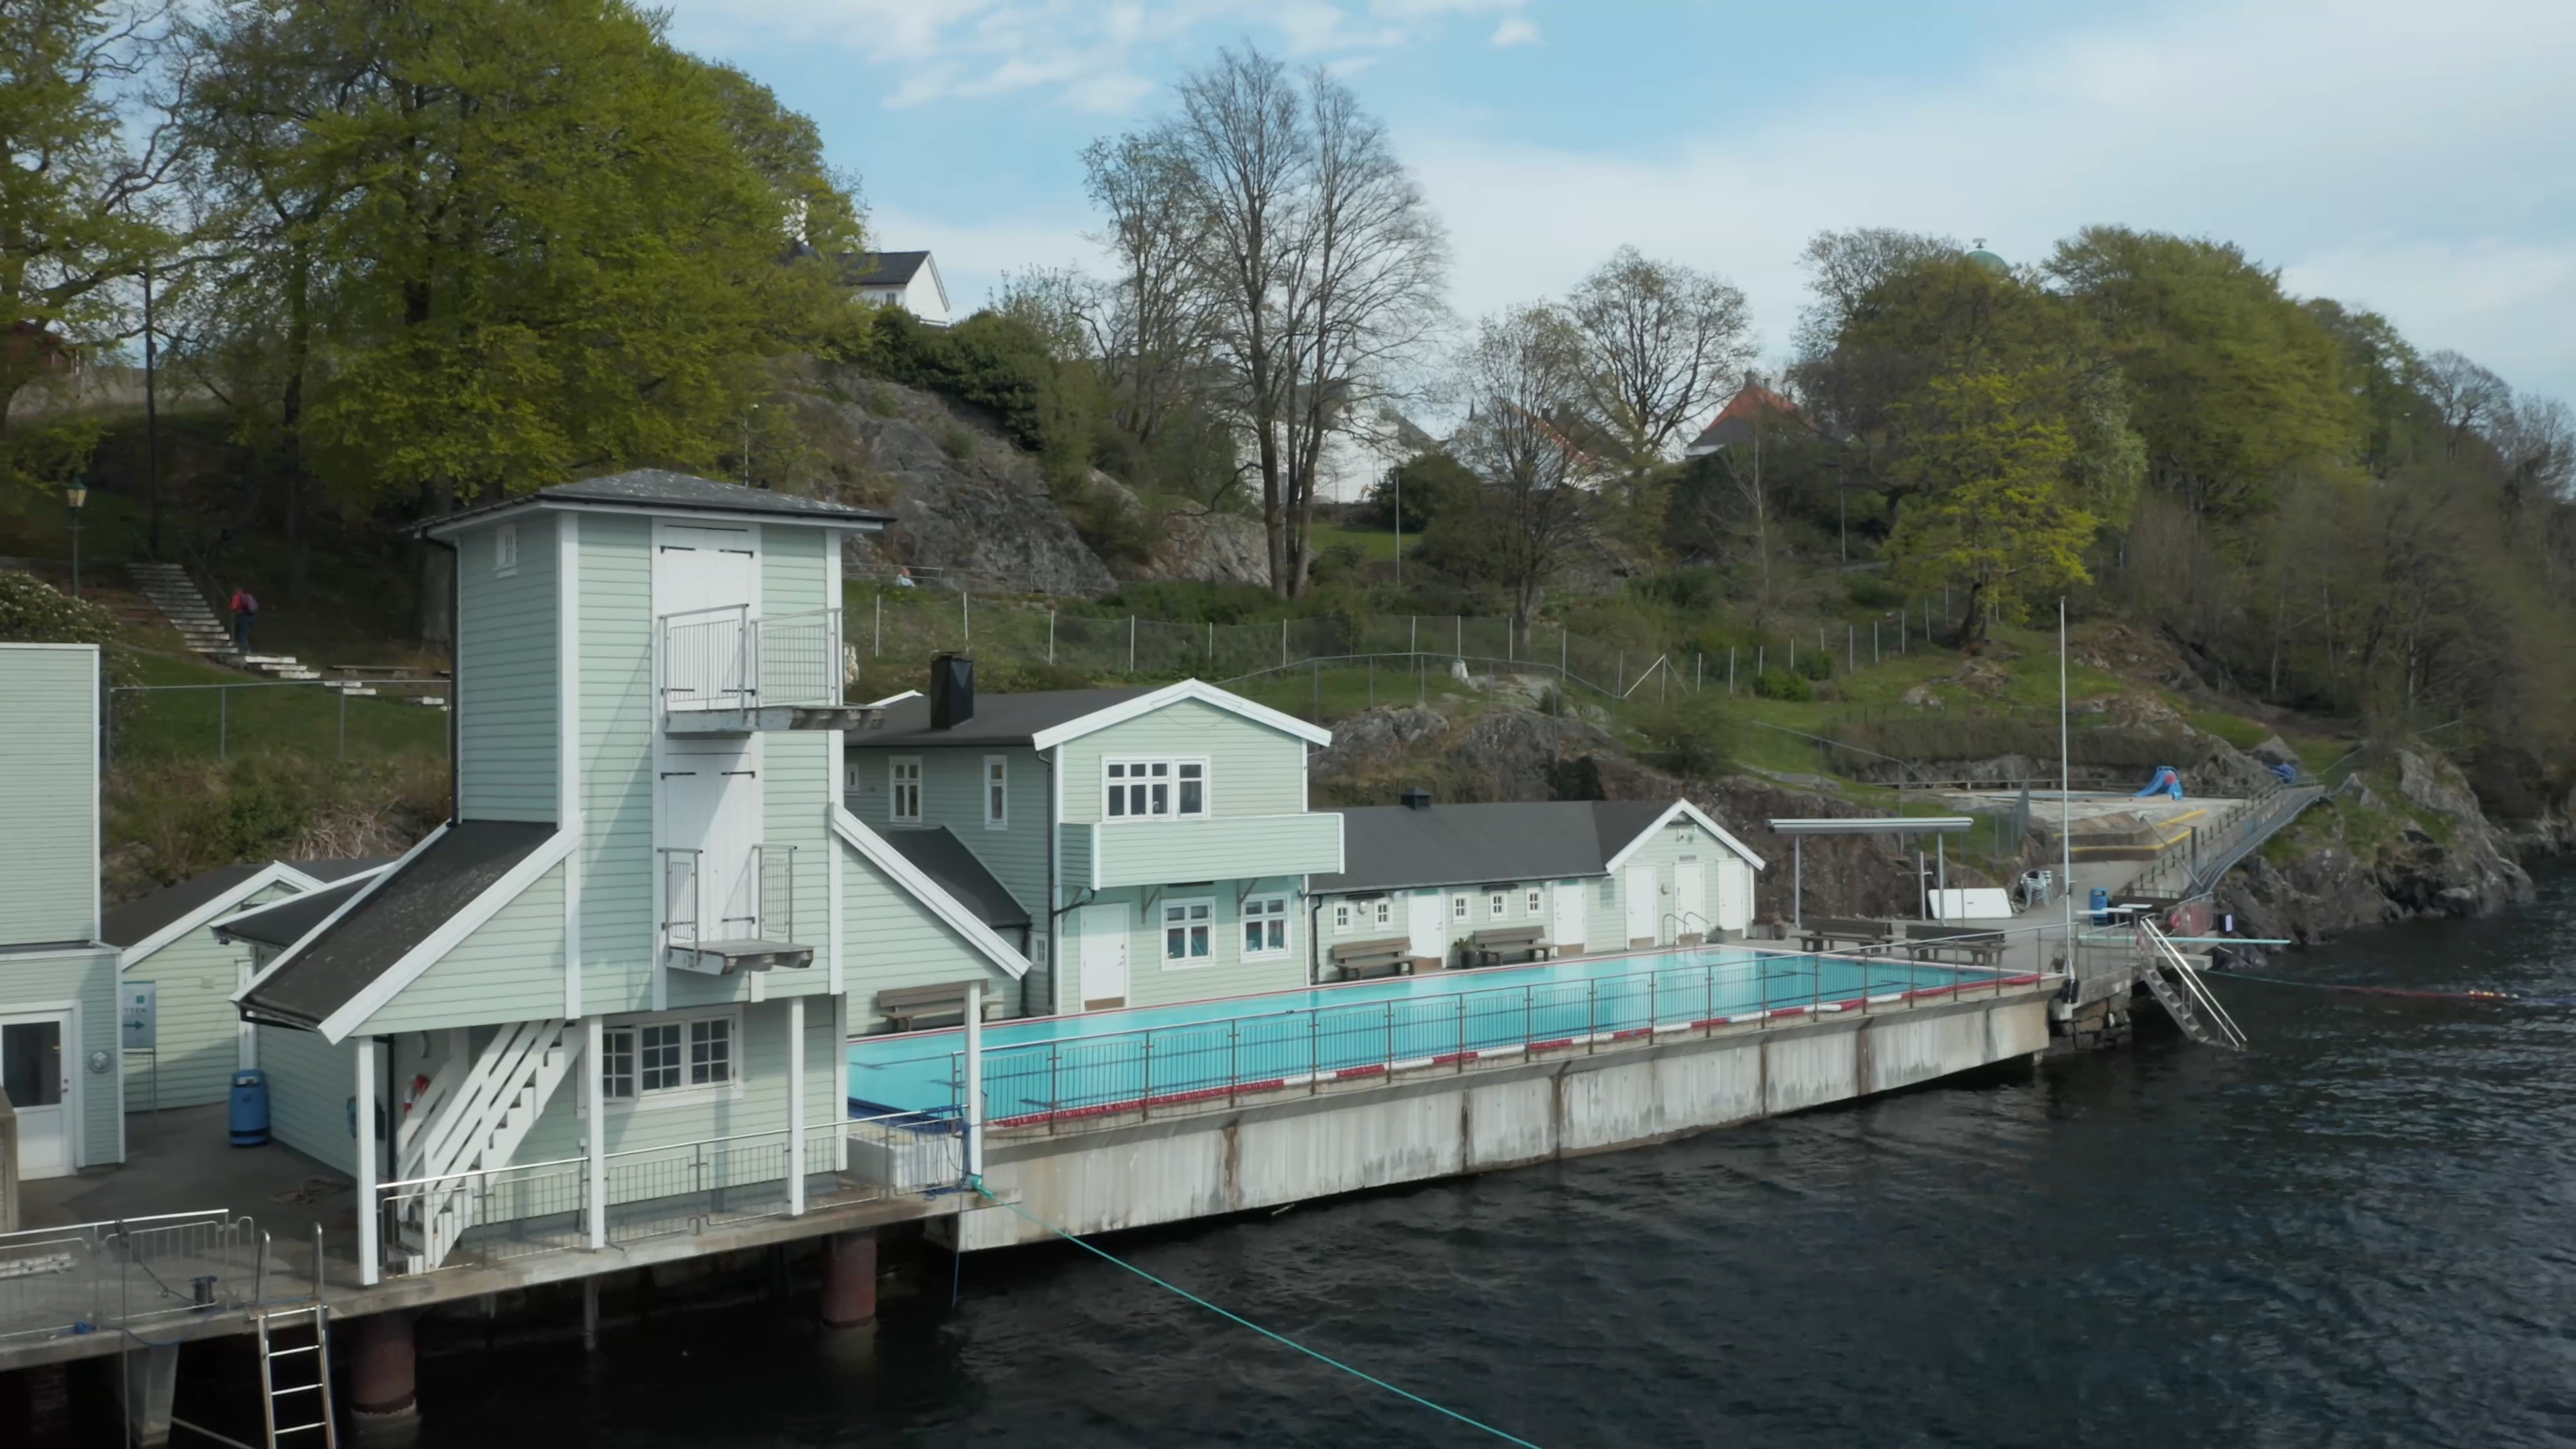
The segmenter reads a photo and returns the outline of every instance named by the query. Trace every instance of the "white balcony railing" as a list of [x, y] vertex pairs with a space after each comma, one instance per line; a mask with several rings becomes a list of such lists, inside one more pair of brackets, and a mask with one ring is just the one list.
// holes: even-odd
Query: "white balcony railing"
[[837, 707], [842, 703], [841, 611], [831, 608], [784, 616], [754, 617], [747, 606], [729, 606], [663, 615], [656, 622], [662, 665], [662, 689], [666, 711], [742, 710], [766, 706]]

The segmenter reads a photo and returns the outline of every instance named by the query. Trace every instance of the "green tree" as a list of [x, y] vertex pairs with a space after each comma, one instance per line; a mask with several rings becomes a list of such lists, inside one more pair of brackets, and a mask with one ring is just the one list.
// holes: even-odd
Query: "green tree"
[[2025, 380], [1989, 372], [1933, 379], [1919, 398], [1900, 406], [1900, 421], [1918, 441], [1898, 467], [1919, 498], [1900, 521], [1888, 544], [1900, 578], [1921, 589], [1962, 582], [1967, 590], [1958, 631], [1965, 646], [1983, 641], [1989, 611], [2018, 619], [2040, 598], [2089, 581], [2083, 557], [2097, 530], [2097, 520], [2078, 504], [2066, 479], [2077, 452], [2068, 426], [2034, 406]]
[[1372, 487], [1367, 501], [1391, 527], [1399, 524], [1406, 535], [1420, 537], [1446, 511], [1474, 507], [1480, 486], [1476, 476], [1448, 452], [1435, 450], [1417, 454], [1394, 467]]

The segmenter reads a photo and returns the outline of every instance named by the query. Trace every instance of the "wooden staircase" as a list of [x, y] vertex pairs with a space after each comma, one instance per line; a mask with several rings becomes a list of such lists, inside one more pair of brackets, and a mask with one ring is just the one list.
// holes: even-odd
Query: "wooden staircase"
[[465, 1175], [496, 1172], [509, 1166], [517, 1149], [543, 1113], [554, 1091], [576, 1067], [582, 1054], [578, 1038], [560, 1018], [503, 1024], [479, 1054], [454, 1051], [402, 1127], [395, 1158], [399, 1181], [438, 1180], [406, 1196], [394, 1227], [412, 1273], [437, 1267], [478, 1218], [481, 1199], [493, 1182]]

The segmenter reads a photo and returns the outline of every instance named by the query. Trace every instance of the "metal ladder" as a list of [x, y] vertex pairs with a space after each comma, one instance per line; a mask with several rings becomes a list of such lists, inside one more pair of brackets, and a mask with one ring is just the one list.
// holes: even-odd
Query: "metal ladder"
[[2184, 1033], [2195, 1042], [2243, 1050], [2249, 1040], [2207, 988], [2200, 976], [2153, 921], [2141, 915], [2135, 923], [2140, 947], [2140, 977]]
[[[267, 1449], [330, 1449], [336, 1449], [336, 1432], [331, 1396], [327, 1305], [317, 1302], [263, 1312], [256, 1319], [263, 1413]], [[273, 1338], [273, 1327], [293, 1327], [300, 1322], [309, 1326], [310, 1342], [278, 1347]], [[314, 1368], [309, 1376], [298, 1374], [294, 1383], [279, 1383], [279, 1363], [310, 1357]], [[319, 1441], [307, 1441], [293, 1436], [319, 1431]]]

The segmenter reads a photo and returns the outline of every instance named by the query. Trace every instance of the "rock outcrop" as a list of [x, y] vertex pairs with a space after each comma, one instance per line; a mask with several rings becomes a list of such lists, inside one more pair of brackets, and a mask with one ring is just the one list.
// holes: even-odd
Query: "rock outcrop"
[[2402, 749], [2395, 756], [2398, 801], [2384, 800], [2357, 779], [2311, 810], [2292, 830], [2229, 876], [2218, 891], [2221, 908], [2237, 913], [2239, 929], [2247, 935], [2313, 941], [2354, 926], [2425, 916], [2465, 917], [2485, 914], [2531, 896], [2532, 880], [2519, 862], [2516, 838], [2488, 819], [2460, 770], [2438, 755]]

